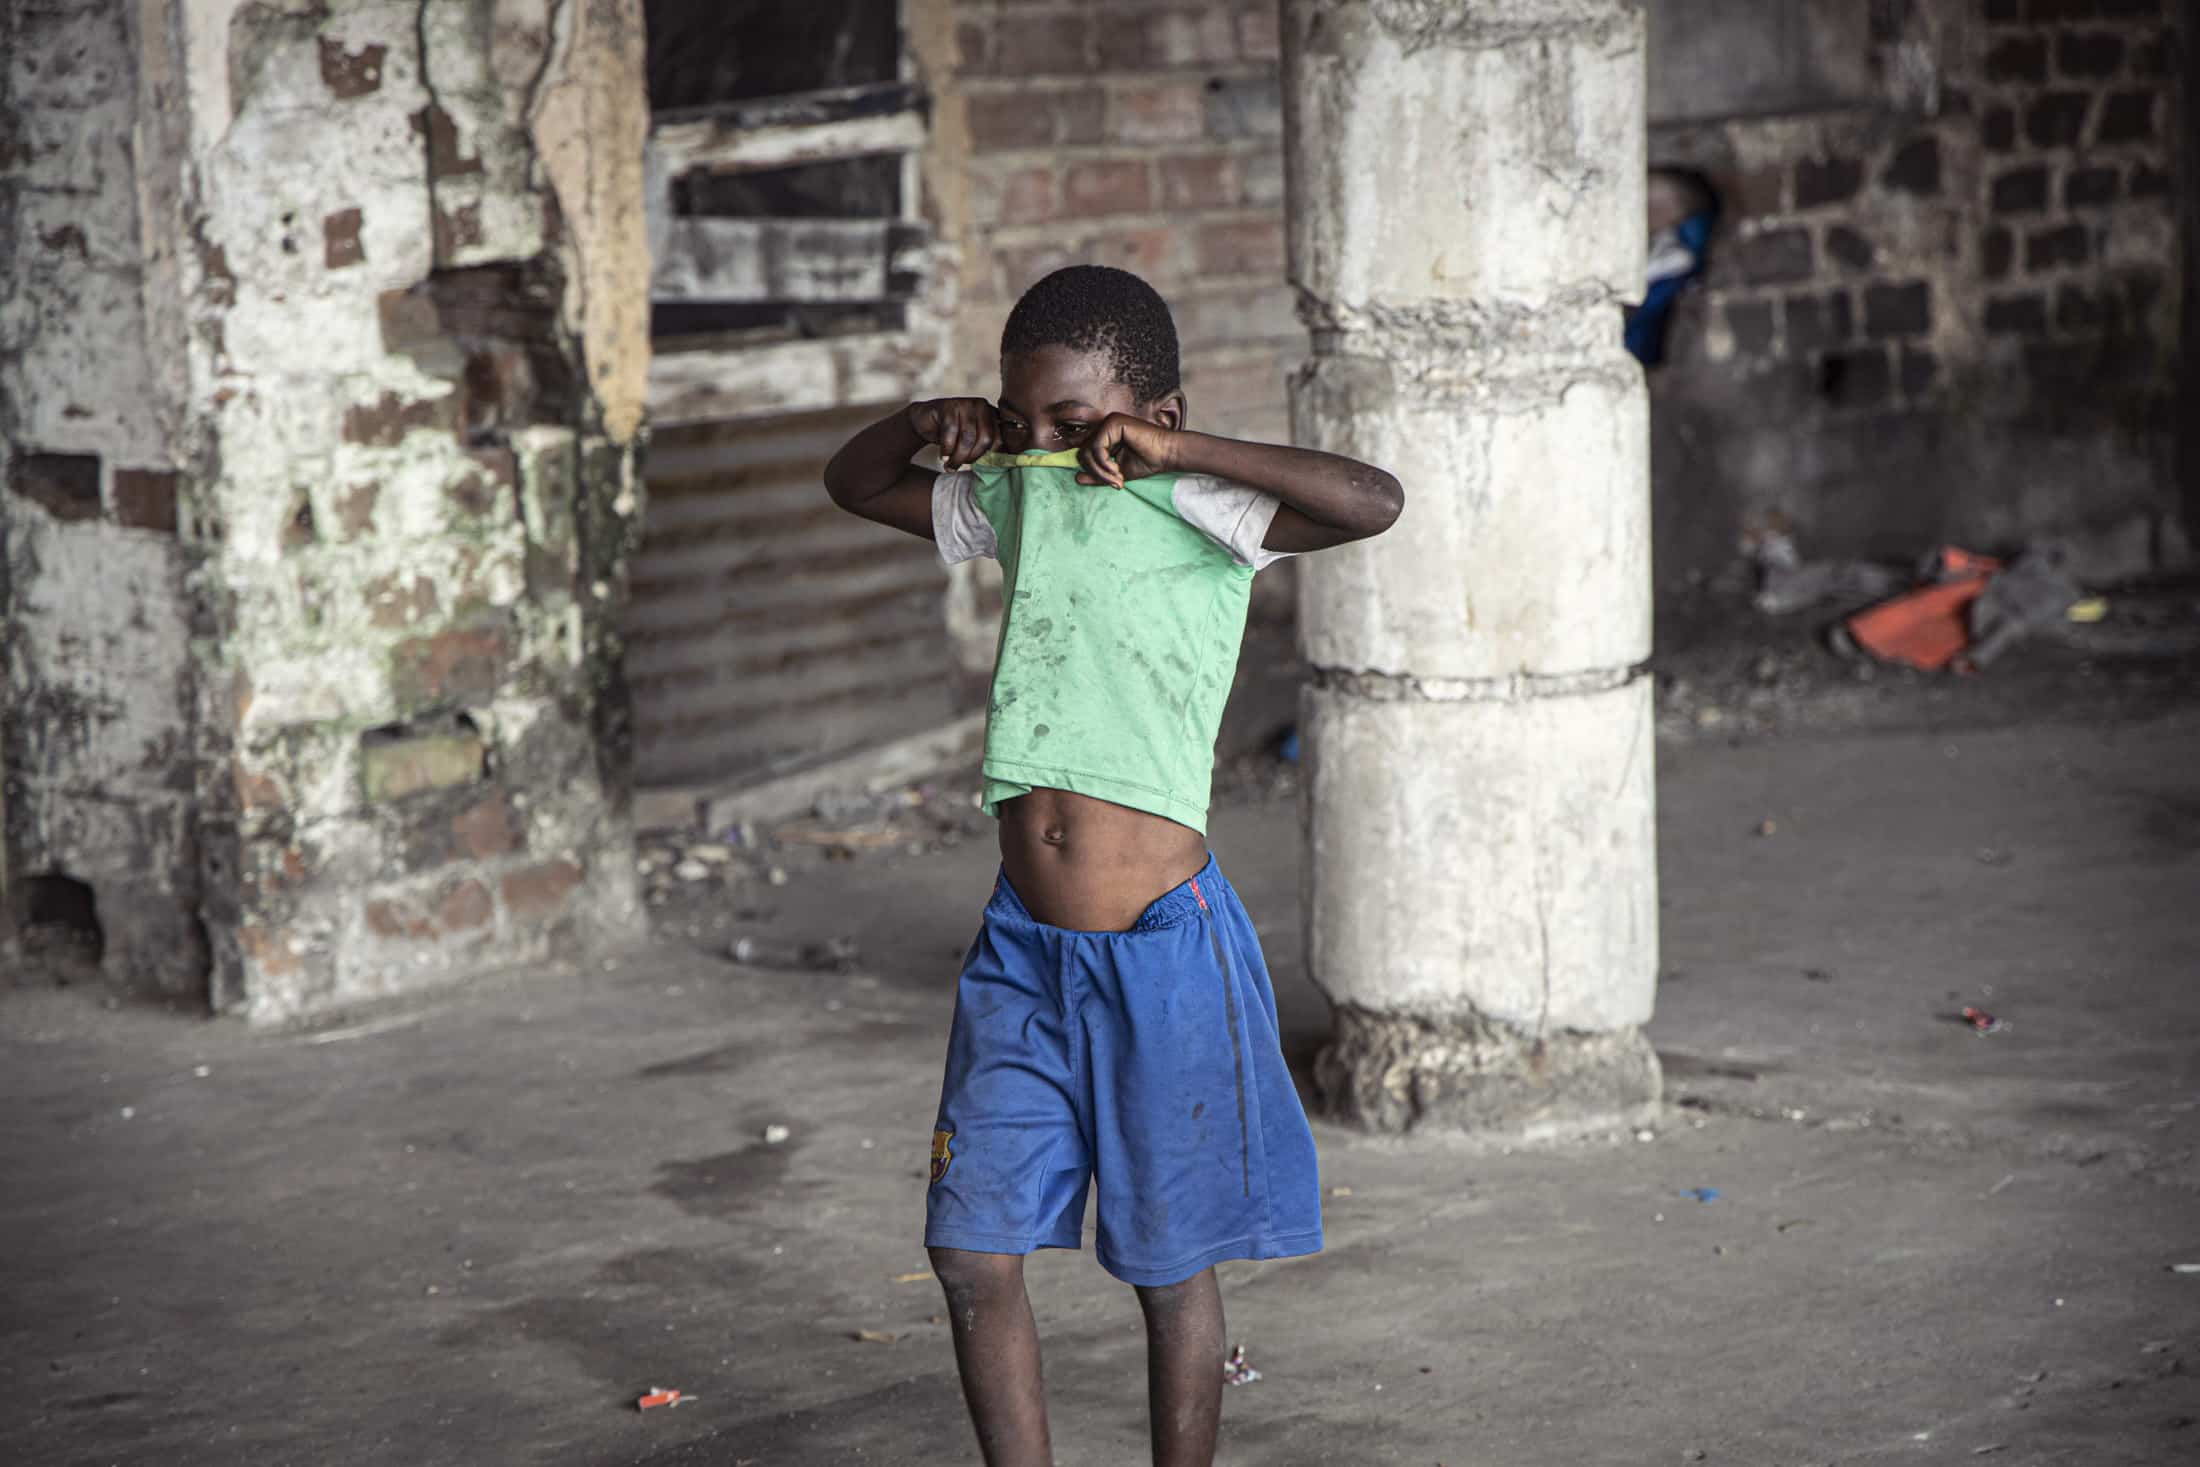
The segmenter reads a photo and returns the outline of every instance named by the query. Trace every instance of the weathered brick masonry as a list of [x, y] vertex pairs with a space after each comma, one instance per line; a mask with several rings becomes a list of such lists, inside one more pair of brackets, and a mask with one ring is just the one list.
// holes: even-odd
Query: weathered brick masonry
[[[1837, 26], [1834, 71], [1870, 78], [1853, 94], [1721, 120], [1651, 123], [1651, 161], [1707, 172], [1726, 204], [1708, 284], [1685, 297], [1668, 366], [1652, 374], [1659, 580], [1669, 586], [1732, 561], [1738, 534], [1774, 514], [1796, 525], [1812, 552], [1911, 555], [1942, 536], [2010, 546], [2036, 534], [2124, 526], [2122, 565], [2177, 545], [2167, 460], [2180, 298], [2178, 8], [2161, 0], [1888, 0], [1853, 10], [1871, 23]], [[998, 321], [1019, 290], [1047, 269], [1079, 258], [1145, 271], [1177, 306], [1196, 421], [1229, 432], [1284, 436], [1283, 377], [1306, 353], [1281, 261], [1281, 132], [1273, 7], [1267, 4], [963, 3], [956, 5], [957, 91], [967, 111], [970, 218], [952, 370], [958, 390], [988, 391]], [[1654, 97], [1714, 58], [1652, 52]], [[1693, 33], [1696, 47], [1721, 45], [1716, 29]]]
[[484, 965], [529, 959], [634, 925], [614, 610], [637, 507], [633, 466], [647, 348], [638, 184], [642, 126], [637, 8], [621, 0], [472, 7], [424, 3], [149, 4], [10, 7], [6, 247], [26, 262], [4, 306], [11, 712], [8, 754], [6, 875], [16, 924], [39, 877], [65, 873], [97, 893], [111, 976], [272, 1020], [365, 1000]]
[[1911, 556], [1944, 537], [2008, 548], [2038, 534], [2123, 529], [2103, 566], [2137, 570], [2181, 542], [2168, 470], [2180, 324], [2178, 8], [2156, 0], [1913, 0], [1872, 7], [1874, 96], [1811, 112], [1652, 128], [1652, 161], [1702, 169], [1726, 204], [1708, 281], [1681, 308], [1670, 365], [1652, 375], [1660, 577], [1669, 584], [1731, 557], [1737, 532], [1776, 516], [1796, 526], [1809, 553]]
[[[614, 619], [639, 503], [633, 472], [646, 365], [639, 0], [45, 1], [0, 7], [0, 598], [9, 680], [0, 928], [81, 917], [71, 893], [94, 895], [115, 978], [271, 1019], [343, 1005], [634, 921], [625, 838], [626, 735]], [[1833, 93], [1652, 130], [1653, 159], [1707, 172], [1727, 202], [1709, 281], [1684, 299], [1670, 364], [1652, 375], [1659, 576], [1669, 584], [1730, 560], [1739, 531], [1777, 513], [1818, 553], [1912, 554], [1942, 537], [2000, 546], [2072, 526], [2138, 525], [2141, 557], [2171, 548], [2167, 467], [2181, 302], [2180, 8], [2150, 0], [1862, 0], [1805, 7], [1843, 52]], [[925, 208], [954, 261], [932, 299], [952, 325], [937, 390], [992, 393], [999, 322], [1026, 284], [1075, 259], [1119, 263], [1147, 274], [1176, 306], [1196, 427], [1285, 438], [1284, 377], [1307, 353], [1284, 268], [1277, 14], [1269, 0], [914, 0], [901, 11], [933, 120]], [[1244, 744], [1291, 715], [1290, 571], [1263, 575], [1229, 742]], [[982, 617], [957, 613], [958, 641], [988, 652]]]

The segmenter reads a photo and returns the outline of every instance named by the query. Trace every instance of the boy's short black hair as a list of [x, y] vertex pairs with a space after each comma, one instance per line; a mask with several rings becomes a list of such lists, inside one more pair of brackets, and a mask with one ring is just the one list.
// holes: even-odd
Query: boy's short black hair
[[1156, 402], [1180, 387], [1179, 344], [1171, 313], [1161, 296], [1138, 275], [1114, 267], [1079, 265], [1056, 270], [1033, 285], [1019, 300], [1004, 324], [1001, 347], [1003, 360], [1053, 345], [1107, 353], [1117, 380], [1129, 388], [1140, 403]]

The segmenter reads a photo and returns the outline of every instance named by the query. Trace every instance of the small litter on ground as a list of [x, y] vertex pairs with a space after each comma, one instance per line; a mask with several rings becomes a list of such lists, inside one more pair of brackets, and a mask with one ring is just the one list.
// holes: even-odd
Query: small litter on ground
[[1234, 1346], [1224, 1366], [1224, 1383], [1230, 1386], [1249, 1384], [1261, 1379], [1261, 1373], [1250, 1365], [1246, 1358], [1243, 1346]]
[[798, 944], [743, 935], [728, 947], [728, 957], [737, 964], [770, 969], [849, 972], [859, 963], [859, 948], [853, 940], [846, 937]]
[[761, 1133], [761, 1138], [765, 1145], [776, 1146], [786, 1142], [791, 1136], [790, 1128], [782, 1124], [775, 1123], [766, 1126]]
[[859, 1329], [851, 1332], [850, 1338], [856, 1342], [880, 1344], [892, 1344], [899, 1338], [895, 1333], [865, 1329]]
[[1718, 1189], [1707, 1187], [1692, 1187], [1682, 1189], [1681, 1195], [1693, 1198], [1700, 1203], [1709, 1203], [1718, 1199], [1721, 1195]]
[[675, 1389], [653, 1386], [636, 1401], [636, 1409], [644, 1411], [660, 1407], [675, 1407], [680, 1404], [692, 1402], [699, 1398]]
[[913, 1283], [930, 1279], [934, 1276], [929, 1270], [920, 1270], [898, 1274], [891, 1277], [891, 1281], [898, 1284]]
[[2008, 1027], [2007, 1023], [1984, 1010], [1967, 1004], [1960, 1011], [1961, 1020], [1976, 1033], [1984, 1035], [2002, 1032]]

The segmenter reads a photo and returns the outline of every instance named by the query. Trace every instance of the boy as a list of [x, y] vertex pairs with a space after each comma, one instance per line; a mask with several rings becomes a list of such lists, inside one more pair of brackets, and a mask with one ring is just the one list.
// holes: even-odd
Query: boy
[[[969, 398], [917, 402], [855, 435], [826, 468], [826, 489], [843, 509], [935, 541], [944, 562], [995, 555], [1004, 567], [1004, 611], [984, 752], [984, 807], [1000, 819], [1001, 875], [961, 977], [934, 1144], [926, 1242], [946, 1295], [964, 1388], [987, 1467], [1050, 1464], [1038, 1340], [1023, 1282], [1023, 1256], [1040, 1247], [1078, 1247], [1088, 1184], [1099, 1180], [1097, 1258], [1136, 1290], [1147, 1322], [1152, 1449], [1158, 1467], [1211, 1464], [1219, 1416], [1225, 1331], [1214, 1262], [1306, 1254], [1320, 1249], [1319, 1193], [1311, 1135], [1280, 1052], [1272, 991], [1252, 926], [1204, 846], [1213, 746], [1236, 660], [1253, 572], [1273, 559], [1376, 535], [1396, 519], [1403, 495], [1390, 474], [1331, 454], [1215, 438], [1189, 431], [1171, 314], [1150, 285], [1123, 270], [1080, 265], [1051, 274], [1022, 297], [1003, 328], [1000, 404]], [[944, 475], [909, 462], [927, 444], [939, 449]]]

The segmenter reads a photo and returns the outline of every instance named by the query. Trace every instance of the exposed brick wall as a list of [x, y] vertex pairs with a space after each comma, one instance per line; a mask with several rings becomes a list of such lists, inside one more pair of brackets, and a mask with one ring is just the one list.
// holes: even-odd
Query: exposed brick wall
[[958, 69], [952, 82], [966, 106], [970, 160], [965, 272], [949, 375], [957, 391], [996, 393], [999, 326], [1017, 296], [1043, 274], [1069, 263], [1109, 263], [1142, 273], [1169, 299], [1179, 324], [1194, 424], [1254, 437], [1287, 437], [1283, 373], [1304, 354], [1304, 337], [1283, 272], [1281, 119], [1275, 6], [1267, 0], [1201, 4], [1031, 2], [1011, 6], [963, 0], [954, 7]]
[[[227, 280], [210, 299], [208, 267], [193, 305], [209, 412], [201, 442], [207, 512], [220, 531], [202, 802], [216, 859], [235, 869], [233, 907], [214, 922], [215, 998], [266, 1020], [328, 1008], [630, 929], [635, 911], [624, 811], [621, 704], [610, 624], [636, 508], [631, 448], [609, 434], [571, 305], [589, 204], [547, 187], [534, 78], [571, 74], [552, 30], [518, 23], [490, 34], [433, 0], [425, 9], [353, 4], [310, 18], [258, 15], [229, 27], [234, 112], [222, 146], [192, 159], [202, 260], [219, 255]], [[341, 137], [350, 166], [328, 170], [312, 160]]]
[[2180, 313], [2174, 10], [2160, 0], [1913, 0], [1874, 10], [1879, 101], [1844, 109], [1652, 130], [1653, 161], [1697, 167], [1708, 174], [1726, 204], [1708, 278], [1679, 313], [1670, 365], [1652, 375], [1661, 579], [1668, 583], [1731, 558], [1737, 533], [1773, 515], [1795, 524], [1809, 553], [1908, 556], [1945, 537], [2000, 545], [2170, 509], [2166, 467]]
[[[1741, 534], [1772, 518], [1794, 525], [1810, 553], [1910, 556], [1943, 537], [2007, 547], [2034, 536], [2148, 519], [2158, 548], [2176, 545], [2167, 467], [2180, 311], [2177, 11], [2167, 0], [1885, 0], [1862, 23], [1824, 28], [1814, 43], [1851, 48], [1825, 60], [1847, 103], [1652, 129], [1653, 161], [1703, 170], [1726, 203], [1710, 276], [1680, 307], [1668, 365], [1652, 374], [1657, 564], [1668, 587], [1731, 563]], [[1020, 289], [1049, 269], [1078, 259], [1117, 263], [1146, 273], [1174, 304], [1184, 339], [1195, 422], [1248, 436], [1287, 437], [1282, 376], [1305, 352], [1281, 258], [1281, 133], [1272, 4], [964, 3], [953, 8], [969, 158], [963, 286], [951, 359], [950, 390], [992, 392], [998, 323]], [[1246, 686], [1274, 684], [1290, 610], [1288, 578], [1265, 576]], [[1651, 58], [1682, 89], [1705, 59]], [[1240, 725], [1263, 729], [1285, 709], [1278, 695]]]
[[[47, 603], [129, 606], [109, 566], [136, 544], [181, 545], [170, 604], [149, 608], [146, 627], [182, 650], [163, 743], [138, 757], [196, 822], [188, 842], [152, 853], [157, 869], [196, 875], [197, 982], [215, 1005], [269, 1021], [310, 1014], [632, 931], [638, 919], [626, 815], [627, 752], [614, 617], [639, 506], [633, 462], [642, 304], [623, 322], [611, 286], [639, 280], [640, 56], [637, 7], [610, 0], [563, 19], [518, 7], [490, 29], [467, 7], [332, 0], [306, 10], [178, 6], [141, 36], [109, 20], [122, 99], [94, 124], [69, 110], [93, 68], [39, 70], [51, 85], [0, 110], [1, 134], [52, 149], [56, 169], [142, 203], [67, 245], [113, 267], [140, 314], [106, 310], [84, 272], [28, 276], [18, 310], [68, 324], [42, 338], [54, 427], [9, 423], [10, 519], [45, 537], [35, 560], [11, 559], [10, 610], [20, 624]], [[79, 791], [83, 876], [103, 891], [149, 863], [90, 791]], [[34, 722], [45, 745], [9, 747], [10, 786], [70, 729], [59, 708]], [[133, 8], [76, 6], [55, 30], [75, 34]], [[108, 961], [118, 982], [146, 981], [135, 948]], [[137, 911], [103, 902], [111, 931], [138, 932]], [[46, 550], [94, 532], [107, 541], [64, 558]], [[125, 430], [140, 416], [158, 426], [143, 450]]]

